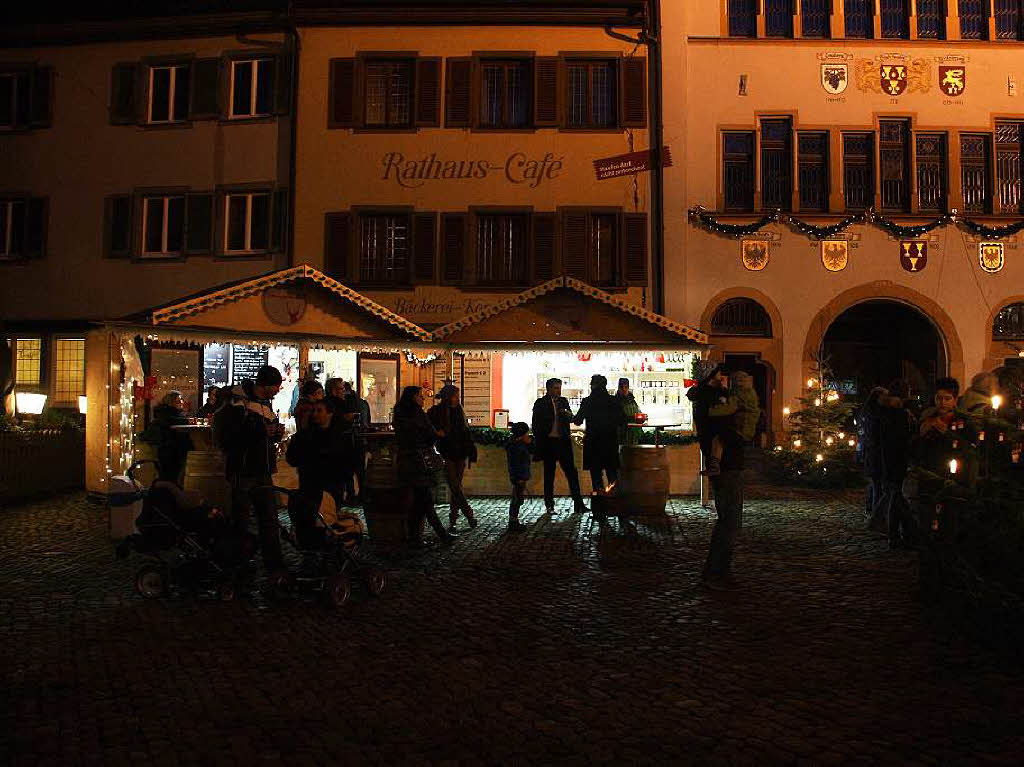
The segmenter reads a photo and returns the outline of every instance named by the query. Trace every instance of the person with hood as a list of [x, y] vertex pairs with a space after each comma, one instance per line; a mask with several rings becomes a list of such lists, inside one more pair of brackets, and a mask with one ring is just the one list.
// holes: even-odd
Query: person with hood
[[435, 483], [435, 461], [441, 460], [434, 447], [439, 436], [423, 409], [424, 398], [420, 386], [406, 386], [394, 408], [393, 426], [396, 435], [399, 481], [411, 490], [413, 498], [413, 512], [410, 518], [409, 536], [414, 547], [423, 546], [419, 534], [419, 527], [425, 516], [443, 545], [451, 545], [458, 536], [445, 529], [435, 510], [432, 489]]
[[692, 404], [694, 423], [700, 448], [706, 466], [710, 467], [714, 461], [713, 442], [715, 434], [710, 414], [712, 406], [726, 404], [728, 391], [728, 369], [723, 365], [717, 365], [706, 377], [688, 390], [686, 395]]
[[628, 378], [623, 377], [618, 379], [618, 387], [614, 397], [623, 411], [626, 421], [625, 425], [619, 429], [618, 439], [619, 445], [634, 445], [639, 444], [640, 436], [640, 428], [628, 428], [629, 424], [636, 423], [636, 417], [641, 411], [632, 392], [631, 392]]
[[191, 439], [186, 432], [172, 427], [188, 424], [188, 420], [184, 414], [184, 406], [180, 391], [173, 390], [165, 394], [160, 403], [153, 409], [153, 421], [141, 437], [142, 441], [156, 445], [156, 453], [159, 466], [159, 479], [171, 482], [180, 486], [188, 452], [192, 449]]
[[[578, 426], [586, 422], [586, 430], [583, 442], [583, 468], [590, 472], [594, 492], [600, 494], [617, 481], [619, 464], [618, 445], [618, 434], [620, 429], [625, 427], [626, 417], [619, 402], [607, 391], [607, 377], [598, 374], [591, 377], [591, 394], [583, 399], [573, 422]], [[608, 477], [605, 485], [603, 474]]]
[[275, 367], [265, 365], [259, 369], [254, 380], [248, 380], [227, 390], [222, 397], [224, 404], [214, 417], [213, 429], [215, 441], [225, 456], [227, 477], [232, 489], [232, 511], [235, 522], [242, 533], [246, 532], [251, 518], [256, 515], [262, 554], [266, 570], [272, 581], [280, 581], [286, 574], [281, 550], [278, 517], [273, 491], [269, 489], [276, 469], [277, 446], [286, 432], [272, 408], [272, 400], [280, 390], [283, 378]]
[[534, 462], [543, 462], [543, 488], [545, 508], [549, 514], [554, 512], [554, 482], [556, 465], [560, 466], [566, 478], [574, 504], [574, 513], [585, 513], [588, 509], [583, 501], [572, 445], [571, 428], [573, 414], [567, 399], [561, 395], [562, 380], [557, 378], [551, 378], [546, 381], [546, 394], [535, 401], [532, 412], [532, 429], [535, 441]]
[[729, 439], [739, 440], [746, 444], [753, 440], [761, 413], [757, 396], [753, 386], [753, 376], [743, 371], [737, 371], [732, 377], [732, 384], [726, 402], [713, 405], [708, 412], [712, 433], [712, 459], [707, 461], [707, 476], [713, 476], [719, 472], [724, 442]]
[[444, 460], [445, 475], [450, 494], [449, 531], [456, 532], [459, 511], [463, 513], [470, 528], [476, 528], [477, 522], [473, 510], [463, 492], [463, 482], [466, 469], [478, 459], [477, 449], [473, 441], [461, 402], [460, 390], [452, 384], [447, 384], [435, 395], [439, 402], [428, 410], [428, 417], [439, 435], [438, 450]]
[[324, 388], [316, 379], [304, 381], [301, 385], [301, 395], [293, 410], [297, 431], [301, 431], [309, 425], [314, 406], [319, 401], [324, 399]]
[[882, 506], [887, 518], [890, 549], [906, 548], [911, 545], [913, 533], [908, 502], [903, 494], [903, 485], [909, 466], [911, 442], [916, 429], [915, 419], [908, 409], [910, 391], [906, 382], [897, 379], [888, 388], [888, 394], [879, 399], [878, 437], [880, 450], [883, 487]]

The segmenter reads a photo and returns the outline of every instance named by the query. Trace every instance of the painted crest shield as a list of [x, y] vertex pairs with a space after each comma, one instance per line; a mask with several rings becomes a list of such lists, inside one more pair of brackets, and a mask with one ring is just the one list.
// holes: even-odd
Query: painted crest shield
[[849, 68], [847, 64], [843, 63], [837, 64], [835, 63], [821, 64], [821, 82], [822, 86], [827, 93], [831, 95], [837, 95], [843, 93], [847, 88], [849, 81]]
[[993, 273], [1000, 271], [1004, 265], [1004, 244], [1000, 242], [984, 242], [979, 244], [979, 260], [981, 268], [986, 272]]
[[900, 258], [902, 267], [907, 271], [913, 273], [922, 271], [927, 266], [927, 257], [928, 243], [925, 241], [918, 241], [900, 241]]
[[906, 90], [908, 83], [908, 70], [906, 65], [902, 64], [880, 64], [880, 81], [882, 92], [887, 95], [894, 96], [899, 96]]
[[953, 97], [957, 97], [962, 95], [966, 88], [966, 67], [963, 65], [955, 65], [953, 66], [939, 66], [939, 87], [942, 92], [948, 96]]
[[751, 271], [759, 271], [764, 269], [767, 265], [769, 261], [769, 248], [770, 244], [768, 240], [743, 240], [742, 245], [741, 254], [742, 262], [745, 268]]
[[846, 268], [848, 264], [848, 242], [844, 240], [838, 241], [821, 241], [821, 256], [822, 262], [827, 271], [838, 272]]

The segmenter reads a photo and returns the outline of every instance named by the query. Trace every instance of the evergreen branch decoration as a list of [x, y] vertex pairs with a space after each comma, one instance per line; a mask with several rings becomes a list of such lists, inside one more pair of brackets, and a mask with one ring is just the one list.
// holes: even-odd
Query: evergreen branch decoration
[[986, 239], [999, 239], [1014, 235], [1024, 230], [1024, 220], [1003, 226], [997, 227], [989, 227], [967, 219], [961, 219], [960, 221], [965, 229], [971, 233]]

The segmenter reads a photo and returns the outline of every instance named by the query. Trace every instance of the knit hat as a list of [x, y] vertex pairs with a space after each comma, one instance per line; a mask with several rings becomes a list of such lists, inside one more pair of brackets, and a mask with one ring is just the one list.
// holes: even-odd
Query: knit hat
[[280, 386], [283, 380], [281, 373], [277, 368], [269, 365], [264, 365], [258, 371], [254, 381], [256, 385], [265, 386]]
[[514, 440], [530, 432], [530, 426], [524, 422], [513, 422], [510, 426], [511, 435]]

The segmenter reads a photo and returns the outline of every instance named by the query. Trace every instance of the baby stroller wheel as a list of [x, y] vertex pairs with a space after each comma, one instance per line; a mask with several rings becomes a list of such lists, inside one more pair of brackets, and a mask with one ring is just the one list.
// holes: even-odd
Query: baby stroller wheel
[[223, 583], [218, 586], [217, 593], [218, 599], [224, 602], [228, 602], [233, 600], [235, 596], [235, 589], [233, 584], [229, 583]]
[[343, 573], [338, 573], [327, 578], [324, 583], [323, 590], [323, 596], [326, 602], [332, 607], [339, 609], [345, 605], [351, 596], [351, 583], [347, 575]]
[[389, 575], [387, 570], [382, 567], [374, 567], [369, 572], [367, 576], [367, 585], [370, 595], [375, 596], [381, 595], [387, 588], [389, 584]]
[[157, 565], [149, 564], [142, 567], [137, 571], [135, 582], [136, 591], [145, 599], [154, 599], [166, 594], [168, 587], [168, 577], [164, 568]]

